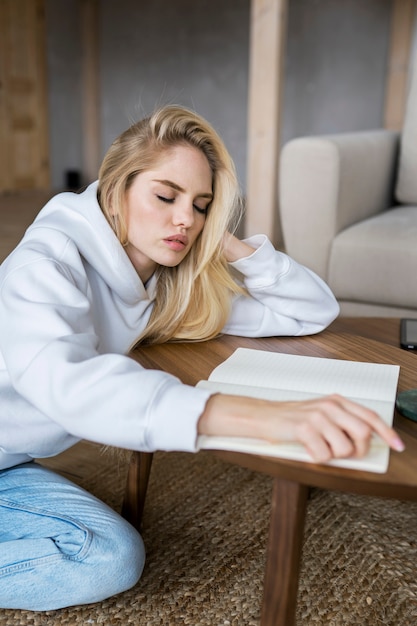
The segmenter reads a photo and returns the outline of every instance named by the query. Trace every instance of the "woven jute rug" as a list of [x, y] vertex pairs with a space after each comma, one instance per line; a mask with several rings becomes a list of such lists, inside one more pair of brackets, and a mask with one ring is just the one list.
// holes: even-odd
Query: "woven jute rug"
[[[270, 478], [224, 463], [207, 452], [194, 455], [182, 453], [156, 453], [154, 460], [144, 516], [143, 536], [147, 549], [147, 563], [141, 580], [135, 588], [101, 603], [42, 613], [0, 609], [0, 626], [111, 625], [169, 626], [174, 625], [211, 626], [259, 626], [272, 482]], [[412, 503], [313, 490], [308, 507], [297, 613], [297, 626], [323, 625], [338, 626], [415, 626], [417, 622], [417, 504]], [[108, 454], [100, 454], [94, 459], [90, 476], [77, 482], [120, 511], [127, 466], [126, 462]]]

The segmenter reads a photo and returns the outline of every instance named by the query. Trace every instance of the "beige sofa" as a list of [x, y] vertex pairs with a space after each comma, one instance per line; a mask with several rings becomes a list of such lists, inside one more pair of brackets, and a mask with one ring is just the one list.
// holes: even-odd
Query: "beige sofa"
[[280, 212], [285, 249], [288, 254], [315, 271], [330, 285], [340, 304], [342, 315], [417, 316], [417, 62], [408, 98], [405, 121], [402, 133], [381, 130], [314, 137], [297, 138], [287, 143], [282, 150], [280, 164]]

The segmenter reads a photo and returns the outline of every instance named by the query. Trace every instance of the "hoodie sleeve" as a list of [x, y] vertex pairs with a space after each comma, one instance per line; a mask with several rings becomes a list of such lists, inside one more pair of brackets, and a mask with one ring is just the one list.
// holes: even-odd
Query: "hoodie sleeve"
[[257, 235], [244, 240], [255, 249], [254, 254], [229, 264], [231, 268], [239, 274], [239, 280], [248, 291], [249, 297], [244, 295], [234, 299], [230, 317], [224, 329], [225, 334], [253, 337], [272, 336], [297, 336], [318, 333], [328, 326], [339, 314], [339, 306], [329, 287], [314, 273], [296, 262], [284, 253], [276, 251], [265, 235]]
[[87, 280], [82, 276], [76, 280], [66, 266], [49, 259], [40, 259], [15, 269], [5, 277], [1, 286], [0, 315], [0, 347], [12, 386], [19, 395], [51, 421], [73, 436], [115, 446], [147, 451], [160, 449], [194, 451], [196, 447], [197, 423], [210, 393], [181, 383], [178, 379], [164, 372], [144, 369], [132, 359], [122, 354], [99, 354], [99, 339], [93, 325]]

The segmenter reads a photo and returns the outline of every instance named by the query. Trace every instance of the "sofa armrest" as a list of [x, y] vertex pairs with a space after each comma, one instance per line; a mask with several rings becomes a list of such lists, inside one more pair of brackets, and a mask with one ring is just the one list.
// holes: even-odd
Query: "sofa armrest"
[[328, 275], [328, 261], [332, 240], [340, 231], [351, 225], [387, 209], [392, 201], [399, 144], [399, 132], [385, 130], [371, 131], [312, 137], [297, 138], [287, 143], [281, 151], [279, 197], [281, 223], [286, 252], [296, 260], [310, 268], [327, 281]]

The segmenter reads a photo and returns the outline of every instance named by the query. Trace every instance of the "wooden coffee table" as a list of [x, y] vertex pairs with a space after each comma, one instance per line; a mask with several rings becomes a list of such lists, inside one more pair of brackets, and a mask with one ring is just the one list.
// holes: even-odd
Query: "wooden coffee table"
[[[396, 414], [394, 424], [407, 446], [404, 453], [391, 452], [388, 473], [379, 474], [232, 452], [212, 451], [215, 455], [228, 462], [271, 475], [274, 481], [261, 622], [261, 626], [290, 626], [294, 624], [304, 524], [309, 488], [314, 487], [391, 498], [417, 500], [417, 424]], [[211, 341], [194, 344], [172, 344], [142, 348], [133, 352], [131, 356], [147, 368], [161, 369], [174, 374], [185, 383], [193, 385], [202, 379], [206, 379], [214, 368], [229, 356], [238, 346], [292, 354], [400, 365], [399, 391], [417, 386], [417, 355], [399, 348], [399, 319], [383, 318], [339, 318], [325, 331], [318, 335], [296, 338], [289, 337], [254, 339], [226, 336]], [[130, 466], [122, 514], [139, 529], [153, 454], [134, 452]]]

